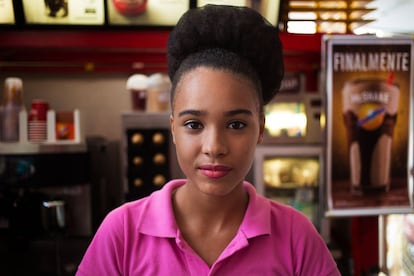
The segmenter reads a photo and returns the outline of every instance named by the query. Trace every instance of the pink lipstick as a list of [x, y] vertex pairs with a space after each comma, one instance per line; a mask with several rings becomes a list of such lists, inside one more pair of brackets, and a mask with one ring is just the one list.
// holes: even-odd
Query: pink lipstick
[[226, 176], [231, 170], [231, 168], [226, 166], [216, 165], [204, 165], [199, 167], [200, 170], [203, 175], [208, 177], [211, 178], [220, 178]]

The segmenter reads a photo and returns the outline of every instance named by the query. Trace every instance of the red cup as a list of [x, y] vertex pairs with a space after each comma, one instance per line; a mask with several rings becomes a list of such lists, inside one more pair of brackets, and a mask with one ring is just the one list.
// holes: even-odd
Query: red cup
[[29, 115], [29, 121], [37, 120], [40, 121], [46, 121], [47, 119], [47, 111], [49, 110], [49, 106], [48, 102], [41, 100], [33, 100], [31, 104], [31, 109]]
[[147, 96], [145, 90], [131, 90], [132, 108], [137, 111], [145, 111], [146, 107]]

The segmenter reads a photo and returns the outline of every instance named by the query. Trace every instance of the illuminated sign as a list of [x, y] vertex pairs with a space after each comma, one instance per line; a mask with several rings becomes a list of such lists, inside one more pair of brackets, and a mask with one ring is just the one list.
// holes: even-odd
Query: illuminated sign
[[12, 0], [0, 0], [0, 24], [14, 24], [15, 22], [15, 20], [13, 6]]
[[23, 0], [23, 6], [25, 18], [28, 24], [77, 25], [103, 25], [105, 21], [104, 12], [104, 0], [91, 0], [87, 1], [81, 0]]

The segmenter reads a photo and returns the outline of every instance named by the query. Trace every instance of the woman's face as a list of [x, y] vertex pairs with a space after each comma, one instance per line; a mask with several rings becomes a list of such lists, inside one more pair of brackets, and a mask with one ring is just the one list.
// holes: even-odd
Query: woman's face
[[170, 122], [174, 142], [176, 146], [177, 157], [181, 168], [187, 177], [187, 185], [191, 185], [203, 193], [218, 196], [228, 195], [237, 187], [241, 185], [251, 166], [253, 161], [256, 144], [261, 141], [264, 127], [264, 119], [259, 112], [259, 102], [256, 90], [251, 81], [237, 74], [221, 70], [203, 67], [199, 67], [183, 75], [177, 87]]

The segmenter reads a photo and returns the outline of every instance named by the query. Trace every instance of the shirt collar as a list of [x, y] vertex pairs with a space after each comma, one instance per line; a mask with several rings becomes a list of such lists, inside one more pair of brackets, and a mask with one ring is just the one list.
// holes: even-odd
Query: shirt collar
[[[185, 184], [187, 180], [183, 179], [169, 181], [161, 190], [155, 192], [147, 199], [147, 203], [141, 217], [142, 221], [138, 225], [138, 231], [144, 234], [160, 237], [165, 237], [176, 238], [178, 232], [178, 228], [175, 219], [173, 210], [171, 197], [173, 192], [176, 188]], [[246, 238], [252, 238], [256, 236], [264, 235], [270, 233], [270, 202], [262, 196], [257, 194], [253, 185], [247, 182], [242, 183], [249, 195], [249, 203], [245, 215], [241, 224], [240, 229], [244, 234]]]
[[253, 185], [247, 182], [244, 182], [244, 186], [249, 195], [249, 201], [247, 209], [241, 225], [240, 230], [245, 234], [246, 238], [251, 238], [267, 234], [270, 234], [271, 228], [271, 218], [270, 220], [271, 212], [270, 201], [266, 198], [258, 194], [257, 193]]
[[176, 237], [178, 228], [175, 219], [172, 203], [172, 194], [175, 189], [185, 184], [187, 180], [183, 179], [176, 179], [178, 180], [173, 180], [165, 184], [162, 189], [152, 193], [147, 199], [147, 203], [141, 217], [141, 221], [138, 225], [138, 231], [144, 234], [160, 237], [169, 237], [174, 238]]

